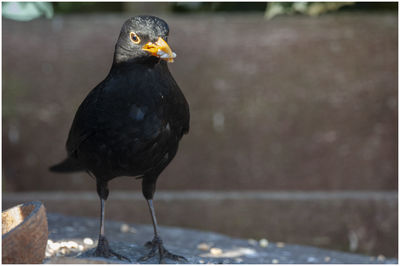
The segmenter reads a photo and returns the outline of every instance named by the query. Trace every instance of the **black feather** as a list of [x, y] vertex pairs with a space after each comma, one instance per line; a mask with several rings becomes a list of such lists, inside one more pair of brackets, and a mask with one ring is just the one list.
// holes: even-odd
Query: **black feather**
[[72, 172], [82, 171], [85, 170], [85, 167], [84, 167], [76, 160], [70, 157], [68, 157], [63, 161], [57, 164], [50, 167], [49, 170], [53, 172], [65, 173]]

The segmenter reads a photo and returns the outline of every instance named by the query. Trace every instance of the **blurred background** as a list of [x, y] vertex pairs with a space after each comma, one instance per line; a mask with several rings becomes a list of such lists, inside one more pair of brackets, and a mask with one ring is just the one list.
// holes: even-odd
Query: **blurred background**
[[[232, 236], [315, 246], [372, 255], [397, 256], [398, 246], [398, 164], [398, 76], [398, 3], [308, 3], [304, 2], [290, 3], [191, 2], [179, 3], [110, 3], [104, 2], [66, 3], [24, 3], [2, 2], [2, 140], [3, 158], [2, 167], [3, 209], [28, 200], [42, 200], [49, 212], [98, 217], [99, 207], [94, 180], [85, 173], [62, 175], [50, 173], [47, 168], [65, 157], [65, 142], [75, 112], [87, 93], [107, 75], [112, 62], [114, 46], [122, 24], [130, 16], [141, 14], [157, 15], [166, 20], [171, 28], [169, 42], [178, 59], [169, 68], [189, 101], [191, 112], [191, 131], [182, 140], [177, 156], [159, 178], [155, 201], [159, 224], [215, 231]], [[140, 182], [127, 176], [111, 181], [106, 219], [137, 223], [151, 223], [150, 216], [140, 190]]]

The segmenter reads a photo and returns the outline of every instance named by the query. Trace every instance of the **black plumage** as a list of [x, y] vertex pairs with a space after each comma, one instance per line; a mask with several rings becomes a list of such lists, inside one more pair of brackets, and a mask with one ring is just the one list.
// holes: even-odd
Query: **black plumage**
[[170, 253], [163, 247], [161, 239], [157, 231], [157, 224], [152, 199], [155, 191], [157, 178], [174, 157], [177, 151], [179, 142], [183, 135], [189, 131], [189, 106], [183, 94], [168, 69], [167, 62], [171, 62], [175, 56], [167, 44], [169, 30], [167, 23], [157, 17], [149, 16], [137, 16], [127, 20], [124, 24], [115, 47], [114, 60], [110, 71], [106, 78], [89, 93], [78, 109], [71, 127], [66, 145], [68, 156], [64, 161], [50, 168], [54, 172], [86, 171], [92, 174], [96, 180], [98, 194], [101, 200], [101, 220], [99, 240], [95, 255], [107, 257], [114, 255], [120, 258], [125, 258], [110, 249], [104, 234], [104, 203], [109, 193], [107, 183], [114, 178], [121, 176], [131, 176], [142, 179], [142, 192], [149, 205], [155, 233], [154, 239], [150, 243], [152, 248], [148, 256], [142, 257], [143, 261], [153, 256], [159, 251], [160, 263], [164, 257], [177, 260], [185, 258]]

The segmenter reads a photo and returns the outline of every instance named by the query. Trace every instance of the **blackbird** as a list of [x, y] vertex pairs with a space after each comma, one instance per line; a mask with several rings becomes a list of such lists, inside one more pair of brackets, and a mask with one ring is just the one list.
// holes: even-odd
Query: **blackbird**
[[174, 260], [187, 260], [183, 257], [170, 253], [164, 246], [158, 231], [157, 222], [152, 200], [156, 189], [157, 178], [175, 156], [182, 136], [189, 132], [189, 106], [182, 92], [168, 69], [167, 62], [173, 62], [176, 56], [167, 43], [169, 28], [165, 20], [152, 16], [135, 16], [127, 20], [123, 25], [115, 47], [113, 62], [107, 77], [90, 92], [78, 108], [73, 121], [66, 144], [67, 159], [49, 168], [53, 172], [63, 172], [86, 171], [96, 179], [97, 192], [100, 198], [101, 207], [99, 240], [94, 256], [112, 257], [129, 260], [111, 249], [105, 236], [104, 226], [105, 202], [109, 194], [108, 182], [118, 176], [131, 176], [142, 180], [142, 192], [148, 204], [154, 229], [154, 239], [146, 244], [150, 249], [149, 253], [138, 260], [142, 261], [147, 260], [158, 253], [160, 264], [166, 258]]

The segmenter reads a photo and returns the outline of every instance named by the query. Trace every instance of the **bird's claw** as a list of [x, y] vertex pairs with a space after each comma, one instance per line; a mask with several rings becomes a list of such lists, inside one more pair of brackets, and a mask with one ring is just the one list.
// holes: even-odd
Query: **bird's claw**
[[139, 261], [146, 261], [156, 255], [158, 250], [159, 256], [159, 263], [161, 264], [165, 263], [166, 258], [171, 260], [183, 262], [188, 262], [186, 258], [182, 256], [174, 254], [168, 251], [163, 245], [161, 238], [160, 238], [156, 236], [153, 240], [146, 243], [145, 245], [147, 248], [151, 248], [150, 252], [146, 255], [140, 258], [139, 257]]
[[101, 257], [108, 258], [113, 256], [119, 259], [120, 260], [125, 260], [129, 262], [131, 262], [130, 259], [112, 250], [109, 246], [108, 241], [104, 236], [100, 236], [96, 250], [95, 250], [93, 255], [97, 257]]

